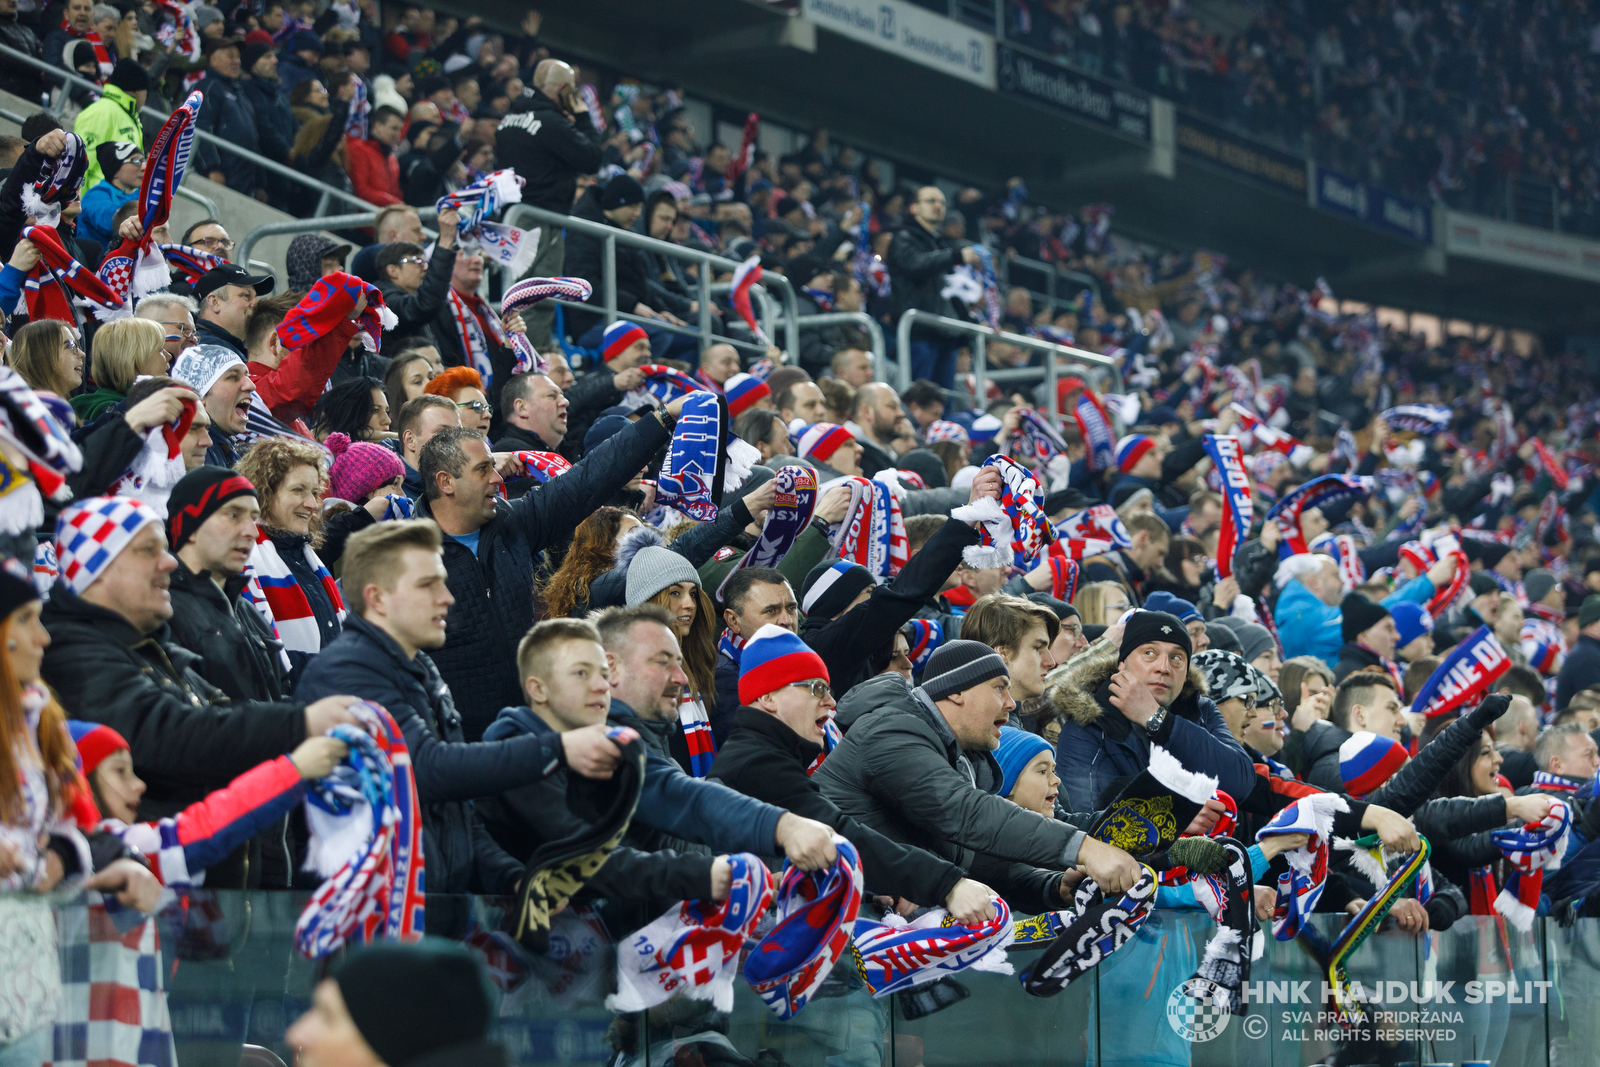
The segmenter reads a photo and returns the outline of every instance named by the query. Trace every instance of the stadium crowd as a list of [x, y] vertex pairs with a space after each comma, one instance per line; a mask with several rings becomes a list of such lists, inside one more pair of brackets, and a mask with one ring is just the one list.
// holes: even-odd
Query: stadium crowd
[[[570, 899], [620, 942], [684, 900], [712, 912], [764, 882], [746, 856], [819, 873], [860, 866], [863, 918], [939, 909], [971, 931], [1032, 914], [1137, 925], [1111, 899], [1210, 909], [1225, 929], [1292, 937], [1313, 911], [1427, 932], [1473, 917], [1588, 916], [1600, 849], [1600, 547], [1596, 535], [1599, 398], [1578, 357], [1456, 337], [1439, 345], [1339, 310], [1326, 287], [1272, 283], [1212, 252], [1149, 249], [1114, 234], [1109, 204], [1065, 214], [1031, 202], [1020, 179], [993, 190], [891, 185], [822, 132], [784, 158], [700, 140], [675, 94], [623, 82], [602, 94], [539, 44], [536, 11], [516, 37], [409, 5], [118, 6], [68, 3], [4, 16], [6, 41], [103, 81], [99, 94], [28, 118], [0, 194], [0, 307], [11, 308], [0, 391], [0, 522], [7, 559], [0, 583], [0, 889], [40, 893], [80, 883], [151, 912], [163, 887], [315, 889], [327, 882], [325, 786], [336, 769], [373, 758], [414, 789], [411, 816], [429, 893], [518, 897], [517, 952], [530, 959]], [[803, 331], [798, 352], [770, 345], [737, 297], [714, 308], [718, 344], [673, 329], [698, 315], [693, 267], [625, 244], [616, 247], [617, 322], [579, 306], [603, 287], [599, 239], [545, 226], [520, 286], [486, 300], [482, 193], [510, 180], [525, 204], [723, 254], [789, 280], [804, 314], [860, 309], [889, 324], [910, 308], [1002, 326], [1102, 356], [1044, 389], [982, 390], [956, 338], [916, 333], [904, 393], [877, 379], [866, 339], [848, 326]], [[289, 248], [288, 291], [234, 263], [228, 218], [167, 234], [162, 186], [184, 159], [168, 132], [185, 122], [349, 188], [382, 209], [361, 247], [310, 234]], [[291, 1040], [400, 1063], [442, 1047], [482, 1063], [483, 1014], [470, 996], [444, 1029], [399, 1041], [372, 988], [460, 976], [458, 956], [351, 958]], [[1243, 910], [1183, 875], [1151, 880], [1180, 835], [1234, 842]], [[1093, 275], [1098, 284], [1065, 309], [996, 283], [992, 260], [1015, 253]], [[3, 1056], [45, 1049], [60, 1025], [49, 996], [5, 999]], [[1398, 857], [1429, 847], [1429, 890], [1337, 851], [1327, 841], [1369, 834]], [[190, 164], [236, 189], [281, 202], [273, 174], [198, 141]], [[1044, 996], [1089, 966], [1060, 935], [1023, 985]], [[54, 968], [54, 940], [5, 922], [0, 950]], [[859, 948], [830, 978], [847, 992], [889, 990]], [[1231, 1011], [1249, 958], [1218, 970], [1209, 950], [1200, 974]], [[1118, 815], [1158, 801], [1169, 814], [1153, 840], [1118, 829]], [[174, 117], [148, 138], [131, 106], [148, 99]], [[1022, 368], [1045, 357], [995, 341], [990, 364]], [[1556, 840], [1567, 858], [1542, 886], [1531, 875]], [[882, 1022], [869, 1006], [861, 1044], [879, 1062]], [[1513, 970], [1508, 942], [1482, 935], [1482, 957]], [[414, 208], [439, 202], [439, 236], [430, 241]], [[336, 923], [340, 898], [315, 897], [316, 925]]]

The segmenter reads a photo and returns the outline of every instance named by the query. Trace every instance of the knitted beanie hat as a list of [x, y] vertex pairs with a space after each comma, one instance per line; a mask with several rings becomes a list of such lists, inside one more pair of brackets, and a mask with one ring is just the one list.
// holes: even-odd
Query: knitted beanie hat
[[1258, 668], [1251, 665], [1249, 668], [1256, 687], [1258, 705], [1263, 705], [1273, 701], [1282, 699], [1282, 692], [1274, 681]]
[[738, 696], [741, 704], [751, 704], [757, 699], [791, 683], [819, 678], [832, 682], [822, 658], [801, 640], [793, 631], [771, 624], [762, 626], [745, 645], [741, 653], [738, 681]]
[[1041, 753], [1052, 752], [1051, 745], [1040, 736], [1018, 728], [1006, 726], [1001, 728], [1000, 743], [994, 754], [1001, 767], [1003, 778], [999, 796], [1006, 797], [1011, 794], [1022, 772], [1033, 759]]
[[171, 376], [191, 387], [203, 399], [223, 374], [233, 366], [245, 362], [231, 349], [220, 345], [200, 344], [184, 350], [173, 364], [170, 372]]
[[1339, 770], [1347, 792], [1359, 798], [1369, 794], [1380, 786], [1405, 763], [1408, 757], [1405, 747], [1399, 741], [1367, 731], [1361, 731], [1353, 734], [1339, 746]]
[[1434, 624], [1432, 616], [1423, 605], [1412, 602], [1402, 602], [1390, 610], [1398, 635], [1396, 646], [1398, 650], [1420, 637], [1432, 633]]
[[105, 141], [95, 147], [96, 161], [105, 180], [109, 181], [116, 175], [121, 165], [141, 153], [137, 145], [126, 141]]
[[627, 568], [626, 605], [632, 607], [645, 603], [661, 591], [675, 584], [685, 582], [700, 586], [701, 581], [693, 565], [682, 555], [667, 548], [652, 545], [641, 549], [634, 555]]
[[605, 329], [602, 335], [601, 349], [603, 360], [609, 361], [615, 358], [636, 342], [650, 340], [645, 330], [637, 324], [626, 320], [618, 320]]
[[1147, 597], [1143, 606], [1145, 610], [1165, 612], [1175, 616], [1185, 623], [1191, 620], [1202, 619], [1194, 604], [1164, 590], [1159, 590], [1152, 593]]
[[1270, 632], [1261, 624], [1237, 621], [1231, 628], [1238, 638], [1241, 646], [1240, 656], [1247, 662], [1253, 662], [1257, 657], [1277, 646]]
[[402, 1067], [439, 1050], [486, 1040], [492, 1016], [491, 999], [479, 964], [460, 945], [430, 937], [418, 943], [376, 942], [354, 949], [333, 974], [353, 1023], [381, 1061], [394, 1067]]
[[1380, 604], [1376, 604], [1361, 594], [1346, 594], [1341, 603], [1342, 620], [1341, 631], [1342, 640], [1346, 643], [1354, 642], [1361, 633], [1390, 616], [1390, 611]]
[[1115, 452], [1118, 469], [1121, 473], [1129, 473], [1143, 456], [1156, 445], [1155, 440], [1147, 435], [1141, 434], [1129, 434], [1117, 442]]
[[840, 559], [816, 565], [806, 576], [801, 586], [801, 609], [804, 614], [830, 620], [842, 612], [864, 590], [876, 584], [872, 573], [863, 566]]
[[79, 755], [82, 772], [87, 779], [103, 760], [118, 750], [130, 748], [129, 744], [118, 731], [107, 725], [79, 720], [68, 720], [67, 725]]
[[7, 558], [0, 565], [0, 617], [8, 616], [26, 603], [41, 599], [40, 591], [33, 581], [32, 560], [25, 564], [15, 558]]
[[378, 487], [404, 476], [404, 465], [398, 456], [382, 446], [366, 442], [353, 442], [343, 433], [334, 432], [329, 434], [324, 443], [334, 457], [330, 472], [330, 493], [335, 498], [360, 503], [372, 494]]
[[1209, 697], [1218, 704], [1232, 698], [1243, 698], [1257, 695], [1257, 686], [1249, 663], [1241, 657], [1231, 652], [1209, 648], [1193, 656], [1193, 666], [1201, 672], [1205, 680]]
[[1578, 614], [1579, 629], [1584, 629], [1600, 620], [1600, 594], [1591, 594], [1582, 601]]
[[980, 642], [967, 640], [955, 640], [942, 645], [930, 658], [924, 674], [921, 687], [931, 699], [938, 700], [973, 688], [996, 677], [1009, 676], [1009, 671], [1003, 658], [989, 646]]
[[207, 465], [199, 467], [183, 476], [174, 487], [168, 499], [168, 516], [166, 528], [170, 551], [175, 553], [187, 543], [208, 518], [227, 501], [243, 495], [257, 496], [257, 490], [247, 479], [228, 468]]
[[146, 525], [161, 525], [161, 517], [146, 504], [129, 497], [103, 496], [89, 498], [66, 508], [59, 515], [55, 534], [60, 577], [76, 595], [89, 587]]
[[908, 655], [914, 675], [924, 671], [931, 656], [944, 641], [944, 627], [936, 620], [914, 618], [907, 623], [903, 630], [907, 634], [908, 646]]
[[1238, 653], [1242, 652], [1242, 646], [1239, 641], [1237, 633], [1220, 618], [1206, 621], [1206, 628], [1209, 648]]
[[767, 382], [748, 373], [739, 373], [728, 378], [723, 388], [728, 403], [730, 418], [735, 419], [765, 398], [772, 396], [772, 391]]
[[1473, 598], [1487, 594], [1500, 592], [1500, 586], [1489, 573], [1482, 571], [1474, 571], [1469, 576], [1468, 583]]
[[820, 423], [806, 426], [799, 436], [797, 442], [797, 452], [801, 457], [813, 459], [819, 462], [827, 462], [842, 444], [848, 441], [855, 441], [854, 435], [840, 425], [830, 423]]
[[1138, 610], [1127, 617], [1118, 656], [1119, 662], [1130, 655], [1143, 644], [1154, 642], [1165, 642], [1179, 645], [1188, 656], [1193, 654], [1192, 642], [1183, 623], [1175, 616], [1167, 612]]
[[1530, 602], [1542, 601], [1559, 582], [1555, 575], [1546, 568], [1535, 568], [1526, 572], [1523, 577], [1524, 590]]

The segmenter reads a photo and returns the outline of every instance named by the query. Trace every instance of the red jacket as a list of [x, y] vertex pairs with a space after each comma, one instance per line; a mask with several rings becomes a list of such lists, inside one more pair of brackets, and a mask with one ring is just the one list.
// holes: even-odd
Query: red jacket
[[357, 322], [345, 318], [327, 334], [308, 345], [287, 351], [275, 369], [258, 362], [247, 362], [247, 370], [255, 387], [274, 416], [287, 424], [308, 414], [325, 389], [338, 362], [358, 330]]
[[347, 169], [355, 194], [362, 199], [379, 207], [403, 202], [400, 189], [398, 160], [388, 148], [375, 140], [357, 140], [345, 137], [348, 162]]

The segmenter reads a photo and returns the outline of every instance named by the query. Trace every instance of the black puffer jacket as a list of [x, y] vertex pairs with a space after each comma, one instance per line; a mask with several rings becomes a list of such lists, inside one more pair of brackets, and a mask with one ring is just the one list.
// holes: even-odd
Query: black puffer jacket
[[40, 616], [53, 638], [43, 660], [42, 677], [54, 689], [70, 717], [111, 725], [129, 742], [136, 771], [148, 787], [140, 806], [141, 819], [171, 816], [260, 763], [289, 752], [307, 736], [303, 703], [232, 701], [198, 673], [199, 657], [173, 643], [166, 625], [147, 635], [139, 633], [123, 616], [79, 598], [63, 583], [57, 582]]
[[429, 893], [508, 893], [514, 891], [524, 865], [494, 843], [474, 814], [472, 801], [540, 780], [565, 764], [559, 737], [529, 737], [488, 744], [464, 743], [461, 720], [441, 675], [425, 652], [408, 661], [394, 639], [353, 613], [344, 634], [314, 658], [296, 693], [308, 701], [338, 694], [355, 695], [384, 705], [402, 729], [410, 752], [419, 800], [423, 806]]
[[821, 752], [821, 745], [805, 740], [774, 716], [746, 705], [735, 711], [733, 732], [718, 752], [708, 776], [744, 794], [830, 826], [856, 846], [861, 857], [867, 892], [905, 898], [923, 906], [940, 906], [964, 873], [960, 867], [931, 853], [890, 839], [848, 815], [825, 796], [805, 770]]
[[[502, 707], [520, 705], [522, 697], [515, 661], [516, 645], [533, 623], [535, 557], [547, 547], [568, 540], [576, 526], [630, 479], [669, 438], [660, 420], [649, 416], [615, 435], [570, 471], [514, 501], [496, 501], [496, 514], [481, 530], [477, 556], [451, 536], [444, 539], [444, 560], [449, 573], [448, 586], [456, 600], [447, 617], [447, 642], [431, 656], [455, 698], [467, 740], [477, 740]], [[433, 518], [428, 501], [418, 501], [418, 518]]]
[[963, 261], [961, 249], [965, 242], [944, 236], [941, 232], [930, 233], [918, 221], [908, 218], [906, 224], [896, 232], [889, 246], [887, 261], [892, 287], [893, 313], [896, 320], [909, 308], [954, 318], [965, 318], [964, 307], [942, 294], [945, 276]]
[[587, 111], [568, 117], [558, 103], [530, 85], [511, 103], [509, 114], [501, 121], [495, 139], [498, 164], [514, 169], [524, 180], [523, 203], [557, 212], [566, 213], [573, 203], [578, 176], [597, 173], [602, 161], [601, 140]]
[[197, 668], [204, 678], [233, 699], [277, 701], [288, 699], [289, 688], [280, 653], [281, 645], [272, 635], [260, 613], [241, 595], [248, 580], [243, 575], [231, 579], [219, 588], [206, 571], [195, 575], [181, 560], [171, 577], [172, 618], [168, 623], [173, 642], [201, 656]]
[[1490, 836], [1493, 830], [1504, 828], [1507, 822], [1505, 797], [1499, 794], [1478, 797], [1452, 797], [1433, 800], [1419, 809], [1413, 820], [1419, 832], [1428, 839], [1432, 848], [1430, 862], [1434, 870], [1463, 890], [1470, 888], [1470, 872], [1473, 868], [1496, 864], [1505, 854]]

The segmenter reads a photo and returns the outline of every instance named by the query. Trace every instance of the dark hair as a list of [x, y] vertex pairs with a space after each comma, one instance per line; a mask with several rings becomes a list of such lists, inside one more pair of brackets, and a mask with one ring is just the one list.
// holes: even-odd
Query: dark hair
[[1053, 611], [1022, 597], [1001, 593], [992, 593], [978, 598], [962, 620], [961, 636], [963, 640], [973, 640], [1015, 654], [1022, 652], [1021, 644], [1037, 623], [1045, 627], [1048, 642], [1053, 643], [1059, 632], [1060, 621]]
[[20, 136], [23, 141], [30, 145], [34, 143], [40, 138], [53, 131], [63, 129], [56, 117], [48, 112], [40, 111], [29, 116], [23, 123], [20, 130]]
[[390, 361], [385, 375], [383, 388], [390, 407], [392, 421], [397, 419], [402, 408], [407, 402], [403, 382], [407, 368], [414, 362], [420, 361], [432, 363], [417, 349], [407, 349], [394, 356]]
[[403, 441], [405, 433], [414, 427], [428, 408], [435, 407], [456, 411], [454, 403], [445, 397], [425, 393], [404, 402], [399, 411], [398, 418], [393, 421], [393, 429], [400, 435], [403, 449]]
[[1513, 665], [1507, 672], [1494, 686], [1493, 692], [1524, 696], [1537, 708], [1546, 698], [1545, 688], [1538, 674], [1527, 666]]
[[[1446, 770], [1439, 780], [1433, 794], [1434, 798], [1463, 797], [1477, 797], [1471, 780], [1472, 768], [1479, 755], [1483, 741], [1480, 734], [1480, 739], [1468, 748], [1466, 752]], [[1425, 747], [1458, 718], [1457, 714], [1448, 714], [1429, 719], [1424, 729], [1420, 741], [1420, 747]]]
[[1404, 690], [1401, 698], [1408, 704], [1413, 701], [1427, 680], [1442, 662], [1441, 658], [1430, 655], [1420, 657], [1407, 666], [1403, 676]]
[[345, 381], [324, 392], [317, 400], [312, 410], [310, 421], [314, 433], [321, 439], [334, 432], [345, 433], [353, 441], [370, 441], [373, 436], [368, 424], [375, 407], [371, 395], [373, 391], [383, 391], [382, 383], [371, 377], [359, 377]]
[[794, 391], [801, 385], [808, 384], [816, 387], [817, 383], [809, 377], [791, 382], [775, 395], [774, 402], [780, 411], [786, 408], [792, 408], [794, 403]]
[[609, 652], [619, 652], [635, 626], [648, 621], [663, 626], [676, 634], [675, 618], [664, 607], [649, 602], [631, 607], [614, 607], [606, 609], [592, 619], [600, 633], [602, 646]]
[[474, 440], [488, 446], [487, 439], [481, 432], [460, 427], [445, 427], [435, 434], [421, 450], [418, 459], [418, 467], [424, 487], [425, 498], [430, 501], [438, 500], [440, 493], [437, 480], [437, 473], [444, 472], [458, 478], [463, 475], [467, 461], [463, 444], [468, 440]]
[[297, 305], [304, 293], [299, 290], [280, 294], [257, 302], [246, 324], [243, 338], [247, 353], [254, 350], [265, 335], [276, 330], [289, 311]]
[[398, 110], [389, 105], [381, 105], [372, 111], [370, 123], [374, 126], [387, 121], [391, 118], [404, 122], [404, 115]]
[[[783, 428], [783, 421], [778, 412], [767, 409], [756, 408], [746, 412], [736, 419], [733, 427], [735, 435], [753, 447], [771, 440], [775, 423]], [[786, 426], [783, 431], [787, 433]]]
[[1309, 656], [1296, 656], [1284, 661], [1280, 668], [1278, 685], [1282, 693], [1285, 709], [1292, 716], [1299, 706], [1304, 678], [1310, 676], [1322, 677], [1328, 686], [1336, 685], [1333, 672], [1320, 658]]
[[188, 384], [167, 376], [153, 376], [134, 382], [129, 388], [126, 395], [125, 406], [130, 409], [162, 389], [172, 387], [189, 388]]
[[544, 375], [533, 372], [514, 374], [507, 380], [501, 391], [501, 415], [508, 420], [514, 413], [516, 400], [530, 400], [533, 386], [532, 378]]
[[479, 69], [474, 63], [458, 69], [450, 78], [450, 85], [452, 89], [468, 81], [477, 81], [479, 77]]
[[423, 254], [423, 249], [414, 243], [403, 241], [394, 241], [384, 244], [376, 256], [375, 263], [381, 281], [390, 282], [387, 272], [388, 267], [399, 265], [404, 258]]
[[1374, 699], [1368, 691], [1375, 688], [1385, 688], [1398, 694], [1398, 690], [1392, 677], [1385, 672], [1371, 670], [1352, 673], [1337, 685], [1330, 710], [1330, 721], [1341, 729], [1349, 730], [1349, 712], [1355, 704], [1364, 704]]
[[223, 226], [219, 219], [213, 218], [208, 218], [193, 224], [185, 231], [180, 239], [179, 243], [186, 246], [191, 244], [192, 235], [200, 228], [211, 225]]
[[924, 379], [916, 379], [903, 393], [901, 399], [907, 404], [915, 404], [926, 407], [934, 404], [947, 405], [946, 396], [944, 390], [930, 380]]
[[728, 578], [721, 591], [721, 606], [739, 613], [743, 601], [753, 586], [759, 584], [787, 584], [787, 580], [783, 574], [774, 568], [755, 566], [738, 569]]
[[678, 212], [676, 196], [666, 189], [660, 189], [653, 193], [647, 198], [642, 215], [642, 224], [647, 236], [650, 222], [658, 205], [662, 203], [667, 203], [671, 205], [676, 216]]

